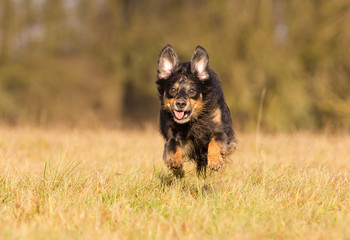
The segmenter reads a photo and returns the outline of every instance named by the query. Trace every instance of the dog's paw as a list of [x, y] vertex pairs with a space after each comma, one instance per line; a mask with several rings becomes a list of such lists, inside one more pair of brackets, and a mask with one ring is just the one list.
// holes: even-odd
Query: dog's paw
[[174, 172], [179, 172], [177, 171], [182, 170], [183, 164], [182, 158], [180, 152], [176, 152], [171, 154], [170, 153], [169, 157], [166, 162], [169, 169], [173, 171]]
[[185, 170], [184, 172], [183, 168], [180, 168], [176, 169], [172, 169], [172, 171], [175, 177], [178, 178], [183, 178], [185, 174]]
[[222, 157], [220, 153], [216, 153], [214, 154], [208, 154], [208, 167], [212, 170], [217, 171], [223, 166], [224, 162]]

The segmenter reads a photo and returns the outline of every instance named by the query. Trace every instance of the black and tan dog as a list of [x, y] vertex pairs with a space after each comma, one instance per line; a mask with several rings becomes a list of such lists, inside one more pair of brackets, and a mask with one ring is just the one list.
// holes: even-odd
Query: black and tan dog
[[183, 176], [183, 161], [187, 159], [194, 160], [197, 165], [197, 172], [205, 175], [207, 166], [213, 170], [218, 170], [224, 163], [225, 157], [230, 154], [236, 145], [236, 141], [233, 129], [229, 110], [225, 102], [223, 92], [220, 86], [220, 82], [216, 74], [208, 66], [209, 58], [205, 49], [198, 45], [190, 61], [191, 62], [180, 62], [176, 53], [170, 45], [166, 45], [163, 49], [160, 54], [158, 62], [158, 74], [156, 83], [161, 102], [160, 119], [160, 129], [162, 134], [166, 140], [163, 158], [168, 167], [178, 176]]

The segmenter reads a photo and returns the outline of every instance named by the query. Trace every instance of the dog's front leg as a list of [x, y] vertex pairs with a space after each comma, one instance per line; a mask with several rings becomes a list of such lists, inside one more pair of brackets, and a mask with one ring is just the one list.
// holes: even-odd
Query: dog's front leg
[[208, 152], [207, 157], [208, 167], [211, 169], [216, 171], [223, 166], [224, 162], [224, 157], [229, 149], [228, 148], [227, 140], [228, 138], [226, 134], [222, 132], [217, 132], [219, 133], [215, 133], [208, 145]]
[[165, 162], [170, 170], [172, 170], [175, 175], [178, 176], [182, 176], [183, 174], [183, 166], [182, 153], [180, 141], [173, 137], [168, 140], [165, 144], [164, 149], [164, 153], [163, 157]]
[[207, 153], [208, 166], [209, 168], [216, 171], [220, 168], [221, 168], [224, 163], [224, 161], [222, 155], [222, 146], [221, 142], [216, 140], [213, 138], [210, 142], [208, 146], [208, 155]]

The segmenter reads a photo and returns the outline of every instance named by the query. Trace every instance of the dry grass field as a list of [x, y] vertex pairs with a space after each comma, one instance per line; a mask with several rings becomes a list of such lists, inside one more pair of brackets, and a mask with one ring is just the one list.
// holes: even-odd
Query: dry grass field
[[287, 134], [261, 135], [257, 138], [255, 134], [239, 134], [239, 148], [225, 168], [217, 173], [212, 173], [205, 179], [197, 178], [192, 163], [186, 163], [186, 177], [180, 180], [170, 176], [161, 159], [163, 140], [155, 129], [151, 128], [143, 131], [109, 130], [80, 130], [25, 128], [9, 128], [2, 126], [0, 130], [0, 239], [350, 239], [350, 136], [303, 133]]

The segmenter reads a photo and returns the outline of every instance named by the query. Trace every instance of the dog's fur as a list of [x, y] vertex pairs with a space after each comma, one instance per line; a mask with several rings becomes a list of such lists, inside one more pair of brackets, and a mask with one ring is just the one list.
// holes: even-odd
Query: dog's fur
[[156, 83], [161, 103], [160, 118], [160, 131], [166, 140], [163, 157], [166, 164], [177, 176], [183, 176], [183, 161], [187, 159], [194, 160], [197, 165], [197, 173], [205, 175], [207, 166], [213, 170], [218, 170], [224, 163], [225, 158], [229, 155], [236, 146], [236, 141], [229, 110], [225, 102], [223, 92], [220, 86], [220, 82], [216, 74], [208, 67], [209, 58], [205, 49], [198, 45], [190, 61], [191, 62], [180, 62], [176, 52], [169, 44], [162, 49], [158, 61], [158, 73]]

